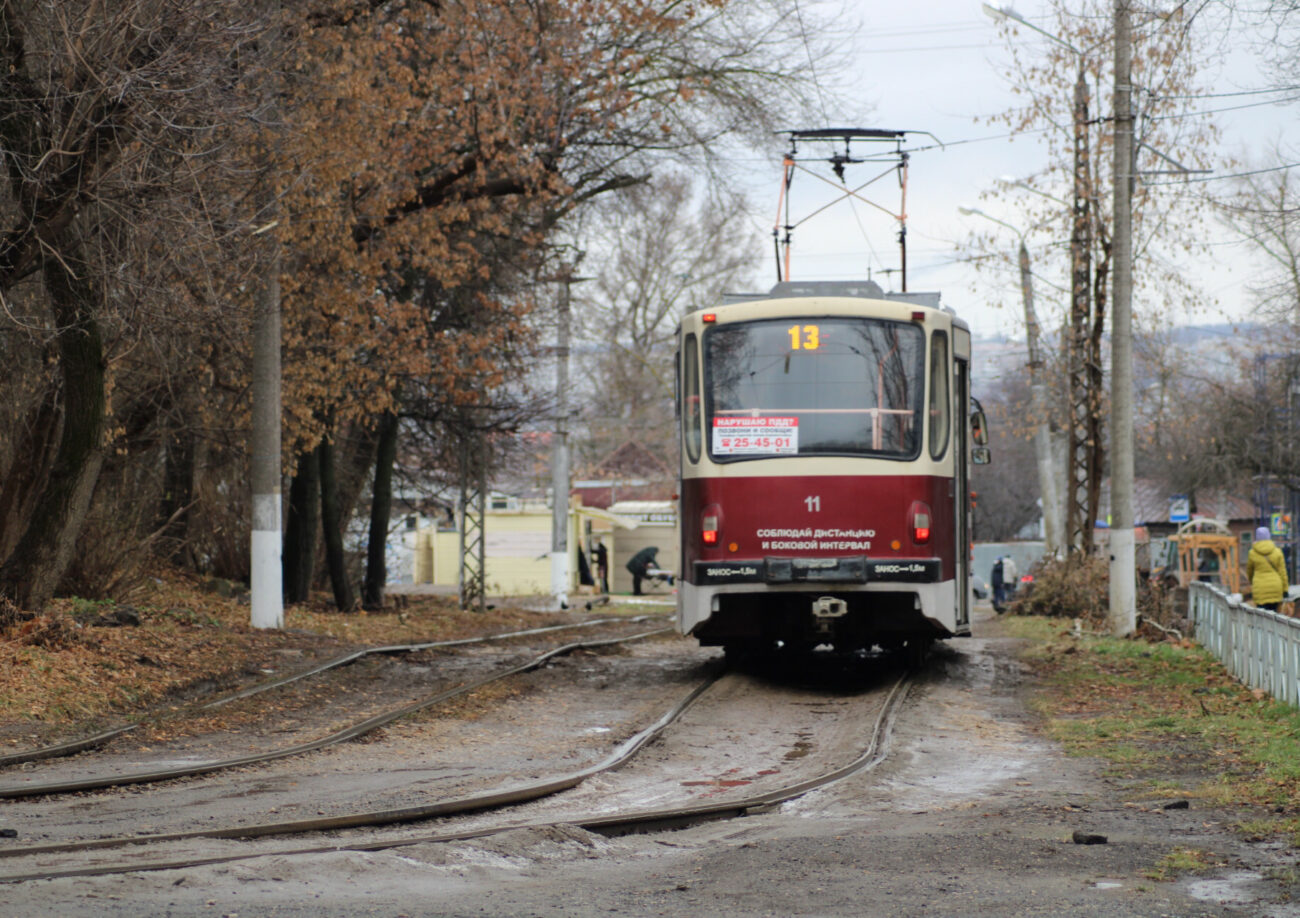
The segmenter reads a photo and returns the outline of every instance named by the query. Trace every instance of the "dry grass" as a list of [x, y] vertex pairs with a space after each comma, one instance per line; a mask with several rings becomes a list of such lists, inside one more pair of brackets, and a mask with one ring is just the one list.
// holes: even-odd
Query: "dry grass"
[[[192, 694], [265, 678], [264, 670], [284, 671], [287, 659], [294, 669], [362, 646], [444, 640], [560, 623], [588, 616], [574, 613], [540, 613], [505, 604], [483, 613], [460, 611], [453, 599], [442, 597], [398, 597], [392, 608], [378, 614], [339, 614], [325, 599], [286, 609], [284, 630], [253, 630], [247, 601], [189, 576], [165, 570], [152, 576], [149, 589], [131, 607], [72, 598], [56, 600], [40, 617], [12, 617], [0, 622], [0, 748], [23, 746], [128, 718], [160, 705], [178, 703]], [[139, 625], [109, 626], [105, 621], [138, 616]]]

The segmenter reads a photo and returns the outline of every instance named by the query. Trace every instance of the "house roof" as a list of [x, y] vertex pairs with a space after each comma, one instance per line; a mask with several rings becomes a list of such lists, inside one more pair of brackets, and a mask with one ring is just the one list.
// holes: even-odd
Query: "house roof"
[[585, 470], [583, 477], [602, 480], [635, 479], [658, 480], [671, 479], [675, 477], [673, 470], [654, 453], [637, 441], [629, 440], [617, 447], [594, 465]]
[[[1195, 515], [1228, 521], [1249, 521], [1256, 518], [1256, 510], [1253, 499], [1222, 488], [1197, 489]], [[1136, 525], [1170, 523], [1170, 501], [1175, 495], [1163, 481], [1147, 478], [1136, 478], [1134, 482], [1134, 520]], [[1108, 518], [1110, 511], [1109, 479], [1103, 482], [1098, 517], [1103, 520]]]

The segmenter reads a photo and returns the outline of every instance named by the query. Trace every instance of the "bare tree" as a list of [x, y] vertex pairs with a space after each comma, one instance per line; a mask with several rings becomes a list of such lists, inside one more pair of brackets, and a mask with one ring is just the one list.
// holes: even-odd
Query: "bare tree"
[[1005, 377], [994, 387], [981, 389], [979, 397], [989, 419], [990, 441], [994, 461], [988, 465], [974, 467], [971, 478], [972, 488], [977, 494], [974, 512], [975, 537], [982, 541], [1003, 541], [1015, 538], [1026, 525], [1036, 522], [1041, 516], [1036, 478], [1033, 442], [1035, 422], [1027, 408], [1031, 403], [1027, 374], [1022, 369], [1015, 374]]
[[696, 193], [686, 175], [672, 174], [648, 184], [623, 190], [606, 201], [585, 235], [594, 243], [587, 260], [597, 267], [590, 283], [575, 287], [583, 339], [582, 373], [586, 376], [583, 415], [589, 429], [586, 460], [597, 459], [627, 440], [635, 440], [660, 456], [670, 468], [677, 464], [672, 419], [673, 374], [672, 366], [676, 324], [684, 313], [718, 303], [723, 292], [747, 289], [760, 248], [755, 230], [749, 223], [737, 198], [711, 201]]
[[122, 415], [122, 362], [134, 349], [158, 345], [169, 325], [147, 321], [163, 314], [165, 304], [201, 305], [185, 293], [178, 276], [203, 265], [202, 251], [231, 231], [225, 206], [207, 207], [204, 176], [239, 110], [237, 57], [258, 30], [240, 4], [218, 0], [126, 0], [112, 5], [84, 0], [9, 0], [0, 5], [0, 127], [7, 179], [0, 208], [0, 294], [10, 307], [3, 316], [11, 346], [39, 353], [49, 375], [45, 386], [26, 386], [25, 416], [17, 426], [30, 440], [11, 445], [11, 457], [29, 449], [50, 459], [32, 468], [22, 489], [31, 499], [7, 503], [3, 544], [11, 547], [0, 570], [0, 589], [21, 604], [38, 608], [50, 597], [69, 564], [112, 438], [132, 423]]
[[[1012, 212], [1004, 221], [1019, 232], [1033, 255], [1035, 276], [1044, 279], [1041, 316], [1056, 312], [1066, 340], [1065, 397], [1053, 401], [1064, 410], [1048, 422], [1068, 433], [1067, 539], [1086, 550], [1091, 544], [1091, 518], [1097, 513], [1105, 461], [1107, 394], [1104, 380], [1106, 327], [1111, 297], [1113, 152], [1114, 120], [1106, 115], [1107, 87], [1113, 85], [1110, 3], [1051, 4], [1050, 22], [1043, 26], [1004, 12], [1011, 62], [1007, 77], [1023, 102], [992, 120], [1039, 136], [1047, 152], [1043, 168], [1033, 175], [1006, 183], [988, 195], [1003, 199]], [[1215, 127], [1204, 119], [1188, 118], [1203, 56], [1193, 10], [1181, 5], [1171, 15], [1145, 16], [1134, 34], [1133, 82], [1141, 88], [1135, 165], [1140, 176], [1204, 168]], [[1136, 322], [1138, 329], [1159, 327], [1171, 314], [1205, 301], [1202, 293], [1189, 283], [1181, 262], [1187, 252], [1196, 250], [1210, 212], [1202, 200], [1154, 182], [1138, 181], [1133, 198]], [[979, 234], [972, 245], [980, 252], [998, 252], [992, 234]], [[1050, 41], [1021, 41], [1032, 32], [1042, 32]], [[1005, 265], [1005, 259], [983, 259], [980, 265]]]

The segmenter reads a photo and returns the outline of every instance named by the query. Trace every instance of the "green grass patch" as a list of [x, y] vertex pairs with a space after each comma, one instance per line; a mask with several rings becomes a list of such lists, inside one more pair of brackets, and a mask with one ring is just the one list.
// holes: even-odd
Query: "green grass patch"
[[1144, 872], [1145, 877], [1158, 881], [1167, 881], [1187, 873], [1196, 873], [1204, 870], [1212, 864], [1212, 858], [1204, 851], [1180, 846], [1173, 849], [1167, 854], [1153, 867]]
[[[1071, 753], [1105, 759], [1110, 774], [1128, 782], [1132, 798], [1193, 796], [1214, 805], [1257, 809], [1241, 831], [1255, 837], [1285, 837], [1300, 841], [1300, 712], [1237, 683], [1210, 653], [1189, 642], [1157, 644], [1073, 630], [1073, 623], [1057, 618], [1011, 617], [1003, 620], [1009, 632], [1028, 641], [1023, 658], [1038, 671], [1042, 688], [1032, 704], [1046, 719], [1050, 733]], [[1161, 874], [1179, 870], [1180, 859], [1191, 855], [1175, 852], [1156, 871]]]

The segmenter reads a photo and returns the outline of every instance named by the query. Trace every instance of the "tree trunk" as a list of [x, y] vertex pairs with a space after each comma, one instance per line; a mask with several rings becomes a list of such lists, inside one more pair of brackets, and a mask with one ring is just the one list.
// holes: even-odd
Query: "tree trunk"
[[[362, 493], [370, 478], [374, 466], [377, 433], [374, 429], [357, 427], [347, 436], [335, 436], [334, 445], [338, 500], [340, 512], [339, 523], [339, 532], [345, 535], [357, 511]], [[329, 573], [327, 568], [317, 572], [314, 581], [315, 588], [324, 589]]]
[[342, 612], [353, 612], [356, 608], [356, 599], [348, 574], [342, 534], [343, 525], [335, 463], [335, 452], [332, 442], [327, 438], [318, 446], [320, 472], [321, 518], [324, 537], [326, 559], [336, 606]]
[[381, 419], [378, 431], [378, 441], [372, 497], [370, 526], [367, 550], [367, 564], [363, 592], [363, 607], [368, 610], [378, 610], [383, 607], [385, 586], [387, 578], [386, 557], [386, 546], [391, 515], [393, 467], [396, 459], [399, 425], [397, 416], [390, 412]]
[[164, 440], [164, 489], [160, 505], [158, 524], [165, 527], [164, 537], [170, 544], [170, 556], [174, 562], [184, 563], [189, 560], [187, 543], [189, 508], [193, 500], [195, 472], [195, 438], [190, 430], [172, 431]]
[[62, 434], [50, 476], [38, 499], [29, 523], [13, 554], [0, 569], [0, 590], [19, 606], [36, 612], [52, 597], [73, 556], [103, 462], [103, 440], [105, 425], [105, 360], [100, 332], [94, 314], [94, 292], [86, 281], [68, 270], [63, 259], [80, 264], [78, 247], [67, 232], [57, 240], [65, 259], [47, 258], [42, 269], [58, 333], [57, 344], [62, 375], [64, 420]]
[[12, 453], [15, 458], [0, 488], [0, 564], [8, 559], [15, 550], [32, 518], [32, 512], [47, 481], [58, 445], [60, 432], [59, 387], [51, 383], [40, 404], [29, 416], [30, 420], [22, 425], [19, 444]]
[[320, 464], [319, 449], [300, 454], [290, 491], [283, 552], [283, 580], [285, 601], [289, 603], [302, 603], [308, 600], [315, 564], [315, 553], [319, 520]]
[[347, 441], [348, 445], [346, 452], [340, 452], [341, 460], [339, 464], [339, 493], [344, 530], [357, 511], [363, 490], [368, 483], [375, 464], [378, 438], [378, 431], [369, 427], [356, 427]]

